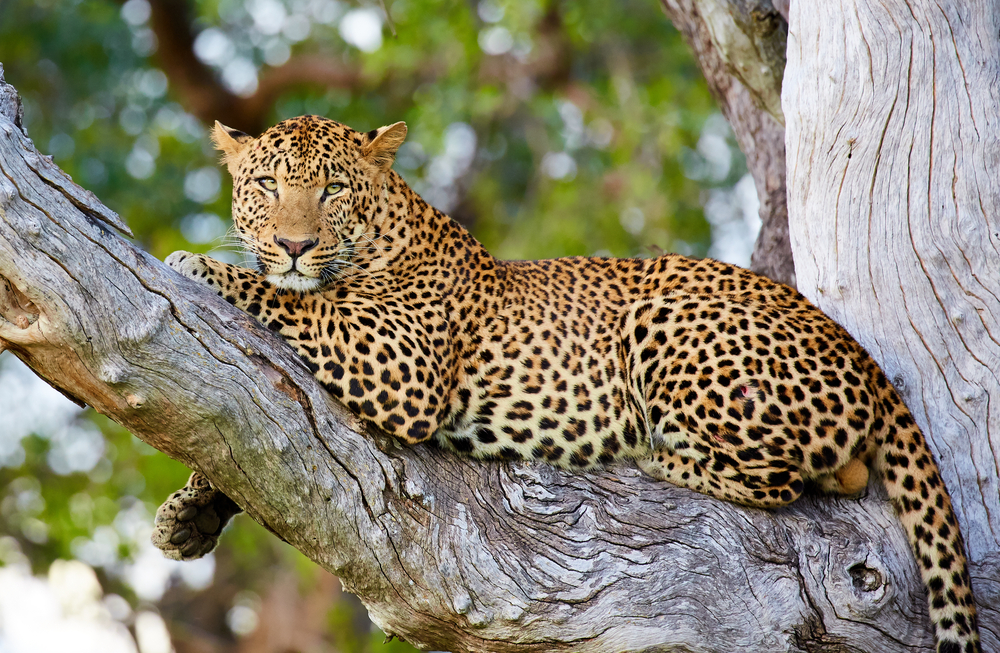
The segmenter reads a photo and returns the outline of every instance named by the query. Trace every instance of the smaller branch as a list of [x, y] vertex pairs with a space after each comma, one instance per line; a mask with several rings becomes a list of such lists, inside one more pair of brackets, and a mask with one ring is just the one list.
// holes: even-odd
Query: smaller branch
[[386, 22], [393, 37], [397, 37], [397, 34], [394, 21], [384, 0], [380, 0], [380, 5], [386, 18]]
[[[343, 89], [353, 91], [376, 88], [386, 81], [364, 75], [358, 67], [346, 67], [338, 58], [313, 53], [297, 55], [278, 67], [261, 69], [256, 92], [244, 98], [225, 88], [212, 68], [198, 59], [194, 52], [195, 37], [189, 0], [150, 0], [151, 9], [150, 26], [158, 41], [157, 60], [186, 107], [203, 122], [210, 124], [216, 120], [249, 133], [259, 133], [268, 126], [270, 110], [281, 95], [299, 86]], [[509, 57], [486, 58], [481, 73], [483, 77], [513, 84], [528, 84], [550, 89], [566, 86], [570, 82], [572, 53], [557, 4], [550, 4], [536, 26], [535, 53], [529, 62], [522, 64]], [[422, 72], [422, 78], [437, 77], [437, 72], [432, 68]]]
[[[691, 0], [687, 13], [691, 19], [700, 22], [729, 72], [744, 85], [758, 106], [766, 111], [780, 124], [785, 124], [781, 106], [781, 88], [785, 62], [785, 53], [788, 27], [787, 22], [769, 0], [751, 0], [747, 2], [731, 0]], [[681, 2], [666, 1], [677, 6]]]
[[525, 75], [541, 88], [556, 89], [567, 86], [571, 80], [572, 60], [573, 56], [572, 49], [567, 37], [559, 3], [551, 2], [536, 26], [533, 37], [535, 53], [527, 64], [520, 66], [521, 74]]
[[219, 80], [214, 70], [199, 59], [194, 52], [195, 33], [192, 28], [193, 22], [189, 0], [150, 0], [151, 11], [150, 27], [156, 36], [158, 44], [156, 59], [174, 88], [181, 97], [186, 108], [205, 123], [210, 124], [216, 120], [249, 133], [258, 133], [267, 127], [271, 107], [279, 96], [290, 89], [300, 85], [321, 86], [354, 90], [373, 85], [372, 81], [365, 79], [358, 70], [346, 68], [334, 58], [317, 55], [302, 55], [294, 57], [279, 67], [266, 69], [261, 73], [257, 91], [248, 97], [242, 97], [228, 90]]
[[[758, 87], [756, 95], [734, 72], [730, 57], [747, 55], [744, 50], [736, 53], [719, 48], [713, 29], [701, 11], [708, 5], [715, 5], [710, 13], [716, 14], [728, 10], [737, 14], [736, 3], [725, 0], [661, 0], [663, 8], [692, 49], [712, 92], [733, 129], [738, 142], [747, 159], [747, 166], [754, 179], [760, 206], [762, 225], [751, 260], [751, 269], [772, 279], [795, 287], [796, 279], [788, 231], [785, 179], [784, 127], [763, 107], [758, 95], [771, 93], [769, 102], [780, 104], [780, 90], [781, 70], [770, 73], [768, 79], [777, 78], [777, 91], [772, 86]], [[772, 45], [759, 48], [766, 52], [784, 46], [786, 26], [771, 31]], [[780, 15], [762, 10], [763, 22], [781, 20]], [[776, 66], [777, 62], [765, 64], [758, 59], [751, 59], [755, 64]], [[758, 15], [753, 11], [741, 10], [748, 15]], [[769, 4], [764, 0], [758, 4], [766, 8]]]
[[183, 99], [185, 106], [204, 122], [214, 119], [222, 120], [228, 124], [235, 124], [236, 106], [242, 101], [239, 97], [224, 88], [216, 78], [211, 68], [198, 59], [194, 52], [195, 35], [191, 28], [191, 12], [188, 0], [151, 0], [150, 26], [157, 39], [156, 59], [167, 76], [171, 85]]

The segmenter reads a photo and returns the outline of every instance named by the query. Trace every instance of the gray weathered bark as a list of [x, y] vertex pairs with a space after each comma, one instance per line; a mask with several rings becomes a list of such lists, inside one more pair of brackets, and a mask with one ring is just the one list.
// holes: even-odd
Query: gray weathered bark
[[[723, 114], [731, 125], [754, 181], [760, 203], [759, 213], [762, 223], [751, 260], [751, 269], [770, 278], [793, 286], [797, 284], [788, 233], [785, 179], [785, 146], [780, 103], [781, 77], [783, 73], [786, 26], [783, 16], [766, 0], [661, 0], [662, 7], [694, 52], [711, 91], [718, 101]], [[758, 75], [748, 75], [749, 71], [760, 71]]]
[[[359, 432], [357, 422], [322, 390], [283, 342], [211, 293], [183, 279], [113, 232], [125, 230], [119, 219], [39, 155], [7, 114], [0, 120], [0, 342], [50, 382], [116, 420], [153, 446], [203, 472], [261, 523], [343, 579], [347, 588], [362, 597], [377, 625], [422, 647], [456, 651], [791, 651], [852, 649], [884, 652], [930, 650], [931, 639], [921, 585], [898, 523], [876, 490], [860, 502], [810, 496], [779, 512], [743, 509], [646, 478], [629, 466], [591, 474], [571, 474], [536, 463], [504, 464], [465, 460], [425, 447], [403, 448], [384, 438]], [[11, 89], [0, 85], [0, 107], [8, 107]]]
[[954, 502], [971, 556], [973, 585], [989, 635], [984, 631], [984, 650], [1000, 650], [997, 638], [1000, 597], [1000, 379], [1000, 187], [996, 174], [1000, 157], [1000, 14], [995, 3], [917, 0], [844, 0], [791, 4], [789, 50], [783, 98], [787, 123], [790, 225], [800, 289], [855, 336], [870, 351], [900, 391], [933, 448]]

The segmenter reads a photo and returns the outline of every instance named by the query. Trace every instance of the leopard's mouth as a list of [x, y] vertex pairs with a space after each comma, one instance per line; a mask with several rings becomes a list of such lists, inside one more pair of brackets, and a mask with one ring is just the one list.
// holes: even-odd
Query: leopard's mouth
[[296, 270], [291, 270], [280, 274], [268, 274], [266, 277], [269, 282], [276, 287], [300, 293], [306, 293], [318, 291], [325, 285], [323, 279], [306, 275]]

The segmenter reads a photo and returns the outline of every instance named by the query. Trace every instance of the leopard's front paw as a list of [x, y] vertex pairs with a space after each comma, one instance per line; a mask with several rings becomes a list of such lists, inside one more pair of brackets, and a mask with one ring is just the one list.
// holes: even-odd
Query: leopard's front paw
[[212, 487], [208, 480], [198, 472], [193, 472], [185, 486], [171, 495], [158, 509], [151, 538], [153, 544], [163, 552], [166, 557], [177, 560], [193, 560], [204, 556], [216, 547], [220, 533], [233, 516], [242, 511], [232, 500], [220, 491]]
[[199, 279], [208, 268], [204, 255], [179, 250], [172, 253], [165, 259], [165, 263], [174, 270], [187, 277], [195, 279]]

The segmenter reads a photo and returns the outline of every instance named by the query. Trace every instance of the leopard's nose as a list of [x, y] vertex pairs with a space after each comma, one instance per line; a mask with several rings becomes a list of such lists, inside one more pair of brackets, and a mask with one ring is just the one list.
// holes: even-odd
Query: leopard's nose
[[318, 239], [314, 239], [295, 241], [274, 236], [274, 242], [285, 250], [291, 257], [295, 258], [300, 256], [307, 251], [315, 247], [318, 243]]

